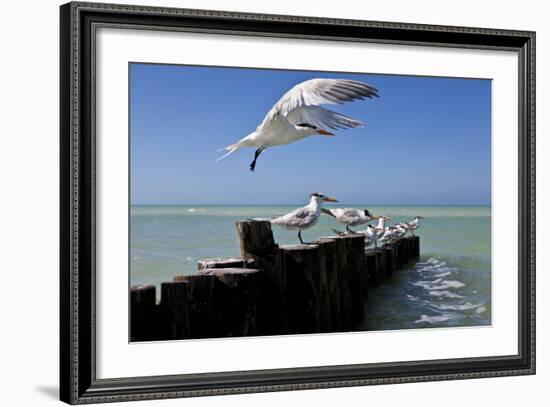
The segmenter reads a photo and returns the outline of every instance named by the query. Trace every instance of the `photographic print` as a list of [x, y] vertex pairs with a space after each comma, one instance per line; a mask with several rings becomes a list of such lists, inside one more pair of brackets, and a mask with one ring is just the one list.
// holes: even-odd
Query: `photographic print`
[[491, 79], [387, 75], [372, 73], [306, 71], [129, 63], [130, 146], [130, 254], [130, 341], [136, 341], [481, 326], [491, 325]]
[[221, 11], [73, 2], [60, 7], [60, 399], [70, 404], [124, 401], [526, 375], [535, 374], [535, 33], [530, 31], [261, 14]]

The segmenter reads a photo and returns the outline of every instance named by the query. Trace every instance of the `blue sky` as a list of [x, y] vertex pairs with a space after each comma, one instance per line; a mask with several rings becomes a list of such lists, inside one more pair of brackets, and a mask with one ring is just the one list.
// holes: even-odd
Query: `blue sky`
[[[344, 203], [385, 204], [405, 205], [410, 204], [491, 204], [491, 80], [384, 75], [180, 66], [151, 64], [130, 64], [130, 112], [131, 204], [277, 204], [306, 202], [311, 192], [321, 192], [337, 198]], [[380, 98], [326, 106], [364, 122], [364, 128], [337, 131], [336, 137], [313, 136], [292, 144], [268, 149], [259, 157], [255, 173], [249, 172], [248, 165], [253, 160], [254, 148], [241, 149], [220, 162], [214, 162], [221, 155], [216, 150], [234, 142], [253, 131], [274, 103], [292, 86], [302, 81], [317, 77], [358, 79], [378, 88]]]

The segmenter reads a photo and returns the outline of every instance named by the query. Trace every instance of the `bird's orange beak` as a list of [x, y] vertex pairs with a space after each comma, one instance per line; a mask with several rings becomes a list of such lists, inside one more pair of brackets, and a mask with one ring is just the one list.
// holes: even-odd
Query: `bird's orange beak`
[[338, 200], [334, 198], [329, 197], [325, 197], [324, 199], [323, 197], [323, 201], [328, 202], [338, 202]]
[[335, 134], [325, 130], [321, 129], [320, 128], [317, 132], [322, 135], [329, 136], [334, 136]]

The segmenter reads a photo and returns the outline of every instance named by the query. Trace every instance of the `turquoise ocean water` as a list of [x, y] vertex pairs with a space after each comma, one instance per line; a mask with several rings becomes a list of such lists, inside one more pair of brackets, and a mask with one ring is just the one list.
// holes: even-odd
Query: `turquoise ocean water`
[[[392, 218], [391, 223], [412, 219], [417, 214], [425, 217], [417, 234], [421, 236], [421, 257], [417, 264], [410, 264], [410, 269], [395, 273], [393, 279], [370, 291], [367, 316], [362, 329], [376, 330], [432, 327], [491, 325], [491, 210], [489, 206], [375, 206], [354, 204], [345, 206], [365, 208], [376, 214], [384, 214]], [[130, 284], [153, 284], [159, 286], [161, 282], [170, 281], [174, 275], [195, 273], [198, 259], [216, 257], [235, 256], [239, 254], [235, 222], [253, 217], [268, 218], [285, 213], [299, 206], [240, 206], [197, 205], [181, 206], [144, 206], [131, 206], [130, 229]], [[305, 241], [332, 234], [331, 228], [344, 229], [331, 218], [323, 215], [315, 227], [302, 233]], [[297, 242], [297, 234], [274, 226], [275, 239], [278, 244], [292, 244]]]

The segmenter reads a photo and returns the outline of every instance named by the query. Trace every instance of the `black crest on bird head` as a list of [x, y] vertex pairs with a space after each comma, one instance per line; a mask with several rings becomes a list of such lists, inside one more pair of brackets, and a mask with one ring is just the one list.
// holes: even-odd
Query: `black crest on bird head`
[[366, 209], [365, 208], [364, 213], [365, 215], [369, 217], [372, 217], [371, 213]]
[[325, 197], [326, 196], [320, 193], [315, 192], [310, 195], [311, 196], [313, 197], [313, 196], [321, 198]]

